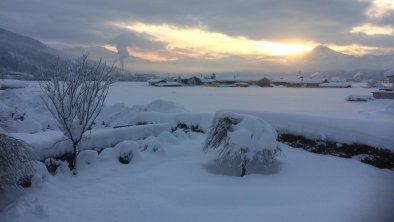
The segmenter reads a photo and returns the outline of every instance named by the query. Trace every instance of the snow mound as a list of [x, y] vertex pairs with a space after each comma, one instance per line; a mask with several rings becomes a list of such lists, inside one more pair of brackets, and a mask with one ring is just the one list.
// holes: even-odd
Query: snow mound
[[[29, 88], [25, 88], [21, 89], [12, 89], [6, 90], [0, 94], [0, 123], [3, 129], [9, 132], [16, 133], [20, 132], [23, 133], [34, 133], [43, 130], [52, 129], [56, 129], [57, 127], [55, 120], [52, 117], [50, 112], [48, 111], [39, 95], [35, 93]], [[40, 123], [45, 120], [45, 125]]]
[[158, 139], [159, 141], [163, 143], [174, 144], [178, 144], [179, 142], [177, 138], [172, 134], [169, 132], [163, 132], [159, 134]]
[[187, 110], [183, 107], [182, 106], [171, 101], [161, 100], [155, 100], [145, 106], [144, 111], [162, 112], [169, 113], [174, 113], [187, 112]]
[[[263, 120], [249, 115], [241, 114], [225, 111], [220, 111], [215, 114], [215, 117], [213, 127], [218, 127], [219, 121], [224, 119], [229, 118], [234, 120], [236, 124], [232, 124], [227, 134], [228, 140], [224, 143], [228, 143], [229, 147], [226, 151], [231, 155], [236, 155], [243, 148], [248, 148], [248, 159], [253, 159], [257, 152], [261, 151], [265, 149], [273, 151], [277, 149], [278, 145], [277, 138], [278, 135], [276, 131], [270, 124]], [[210, 133], [214, 133], [211, 130]]]
[[140, 150], [144, 152], [145, 151], [156, 153], [156, 152], [160, 153], [164, 153], [164, 151], [160, 143], [157, 139], [156, 137], [151, 136], [143, 140], [139, 141], [139, 144]]
[[77, 163], [78, 169], [83, 168], [89, 165], [95, 164], [98, 160], [98, 154], [96, 150], [83, 150], [78, 154]]
[[347, 144], [358, 143], [376, 147], [394, 150], [394, 138], [392, 134], [394, 130], [394, 121], [387, 121], [364, 119], [350, 119], [307, 115], [286, 113], [255, 111], [235, 110], [231, 110], [231, 111], [254, 116], [265, 120], [269, 123], [280, 133], [288, 133], [305, 137], [314, 140], [318, 139]]
[[39, 161], [32, 161], [32, 165], [34, 173], [34, 174], [31, 180], [32, 184], [32, 187], [41, 187], [43, 183], [43, 182], [49, 175], [49, 173], [44, 163], [43, 163]]
[[118, 154], [118, 158], [119, 162], [126, 164], [133, 162], [142, 160], [142, 157], [141, 157], [139, 148], [137, 143], [133, 141], [123, 141], [115, 146], [114, 148], [115, 150]]
[[95, 128], [113, 127], [133, 125], [155, 124], [160, 123], [166, 123], [170, 124], [172, 128], [176, 128], [179, 123], [185, 124], [189, 127], [193, 126], [204, 131], [208, 129], [212, 119], [212, 115], [204, 113], [197, 113], [189, 112], [181, 106], [169, 101], [160, 100], [156, 100], [146, 105], [135, 105], [131, 107], [128, 107], [122, 104], [118, 104], [111, 106], [105, 106], [96, 121]]
[[266, 167], [271, 167], [278, 151], [279, 151], [277, 139], [278, 134], [272, 126], [264, 120], [248, 115], [225, 111], [218, 111], [215, 115], [211, 130], [210, 130], [204, 145], [203, 151], [216, 150], [219, 154], [218, 159], [221, 163], [227, 161], [231, 164], [242, 165], [243, 170], [242, 177], [245, 173], [247, 162], [256, 162]]
[[[112, 147], [121, 142], [127, 140], [139, 140], [144, 139], [150, 136], [156, 136], [165, 131], [169, 132], [172, 128], [167, 124], [152, 124], [150, 125], [136, 126], [117, 128], [110, 128], [94, 130], [87, 132], [80, 144], [80, 150], [86, 150], [93, 149], [99, 151], [108, 147]], [[15, 138], [23, 140], [33, 148], [33, 153], [35, 154], [35, 158], [39, 160], [44, 159], [47, 157], [59, 156], [65, 153], [71, 153], [72, 149], [72, 143], [59, 131], [46, 131], [34, 134], [20, 133], [11, 133], [10, 135]]]
[[183, 130], [181, 129], [177, 129], [177, 130], [173, 132], [173, 135], [179, 139], [181, 140], [185, 140], [189, 139], [189, 137], [187, 133]]

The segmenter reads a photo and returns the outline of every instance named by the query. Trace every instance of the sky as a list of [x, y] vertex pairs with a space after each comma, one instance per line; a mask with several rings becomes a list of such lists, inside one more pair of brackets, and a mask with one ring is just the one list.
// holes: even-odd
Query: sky
[[317, 46], [322, 44], [340, 52], [356, 56], [394, 54], [394, 1], [390, 0], [220, 0], [148, 0], [89, 0], [0, 0], [0, 27], [8, 30], [35, 38], [53, 47], [60, 49], [70, 47], [102, 47], [116, 54], [117, 61], [124, 64], [125, 68], [131, 71], [181, 72], [216, 72], [273, 70], [286, 65], [285, 57], [297, 57], [312, 50]]

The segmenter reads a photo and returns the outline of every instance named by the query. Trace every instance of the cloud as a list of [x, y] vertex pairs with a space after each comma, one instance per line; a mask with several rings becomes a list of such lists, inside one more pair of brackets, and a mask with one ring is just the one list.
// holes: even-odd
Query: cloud
[[371, 6], [367, 9], [366, 13], [369, 17], [374, 18], [380, 18], [384, 17], [388, 15], [394, 11], [394, 1], [392, 0], [372, 0]]
[[116, 26], [136, 32], [149, 35], [157, 41], [164, 42], [166, 43], [168, 49], [176, 49], [174, 48], [188, 49], [191, 51], [198, 51], [210, 54], [215, 54], [219, 57], [223, 57], [226, 55], [280, 55], [291, 54], [311, 50], [313, 47], [306, 44], [296, 43], [283, 43], [260, 40], [258, 41], [249, 39], [243, 36], [230, 36], [223, 33], [215, 32], [194, 27], [182, 28], [174, 25], [164, 24], [157, 25], [153, 24], [135, 23], [115, 23]]
[[367, 35], [385, 35], [394, 36], [394, 26], [388, 26], [390, 25], [382, 26], [378, 26], [368, 23], [367, 23], [360, 26], [353, 27], [350, 32], [353, 33], [361, 33]]
[[[260, 70], [273, 64], [279, 59], [267, 58], [267, 55], [279, 55], [303, 50], [321, 43], [340, 46], [342, 50], [352, 54], [371, 53], [383, 54], [390, 51], [394, 44], [393, 35], [368, 35], [359, 30], [350, 31], [365, 24], [377, 27], [393, 26], [394, 18], [392, 0], [270, 0], [191, 0], [187, 1], [181, 0], [119, 0], [115, 1], [99, 0], [50, 0], [0, 0], [0, 27], [35, 38], [57, 47], [76, 46], [102, 46], [117, 52], [127, 68], [131, 67], [128, 63], [148, 69], [165, 70], [175, 70], [179, 67], [192, 67], [197, 70], [197, 65], [226, 69], [229, 67], [241, 69], [252, 69]], [[113, 25], [114, 23], [132, 25], [133, 29]], [[135, 24], [142, 24], [138, 28]]]

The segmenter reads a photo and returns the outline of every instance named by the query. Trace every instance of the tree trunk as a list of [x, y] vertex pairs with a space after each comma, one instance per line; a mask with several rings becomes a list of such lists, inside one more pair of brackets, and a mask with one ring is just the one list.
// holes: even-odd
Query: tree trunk
[[76, 164], [77, 158], [77, 148], [78, 144], [77, 143], [73, 143], [73, 149], [72, 158], [70, 164], [70, 168], [73, 174], [76, 175], [77, 173], [77, 169], [75, 168], [77, 168]]
[[245, 176], [246, 172], [246, 168], [247, 162], [246, 160], [243, 160], [241, 166], [241, 177]]

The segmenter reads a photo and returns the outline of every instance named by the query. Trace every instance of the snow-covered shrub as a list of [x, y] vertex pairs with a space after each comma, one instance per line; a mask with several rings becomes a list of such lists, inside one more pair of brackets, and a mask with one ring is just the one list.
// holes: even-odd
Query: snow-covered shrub
[[143, 153], [145, 151], [154, 152], [161, 152], [163, 151], [160, 143], [156, 138], [157, 137], [150, 136], [144, 140], [140, 141], [139, 146], [140, 144], [140, 149]]
[[172, 134], [169, 132], [165, 131], [161, 133], [158, 136], [158, 140], [163, 143], [175, 144], [179, 143], [178, 139]]
[[118, 156], [117, 151], [116, 153], [115, 148], [108, 147], [110, 148], [106, 148], [101, 151], [99, 155], [99, 160], [102, 161], [107, 162], [107, 161], [109, 162], [117, 160]]
[[173, 134], [174, 135], [179, 139], [181, 140], [185, 140], [189, 139], [189, 137], [185, 131], [181, 129], [178, 129], [174, 131]]
[[57, 160], [53, 158], [46, 158], [44, 162], [49, 173], [50, 173], [53, 175], [55, 175], [59, 173], [62, 174], [66, 174], [70, 173], [70, 170], [68, 162], [66, 161]]
[[33, 170], [31, 162], [32, 158], [31, 153], [29, 149], [26, 144], [21, 141], [3, 134], [0, 134], [0, 190], [8, 190], [17, 187], [19, 181], [23, 180], [32, 176]]
[[140, 153], [137, 142], [132, 141], [124, 141], [116, 145], [114, 149], [118, 151], [118, 159], [120, 163], [127, 164], [131, 162], [132, 160], [140, 158], [139, 157], [139, 151]]
[[49, 174], [45, 164], [39, 161], [32, 161], [32, 166], [34, 170], [34, 174], [31, 180], [31, 183], [32, 187], [41, 187], [43, 182], [45, 179]]
[[239, 114], [228, 112], [220, 112], [215, 115], [213, 123], [204, 144], [203, 151], [214, 150], [218, 152], [218, 161], [221, 163], [226, 162], [241, 167], [241, 176], [246, 175], [247, 164], [254, 161], [263, 167], [269, 167], [273, 165], [275, 158], [280, 150], [278, 146], [276, 130], [263, 120], [252, 116]]

